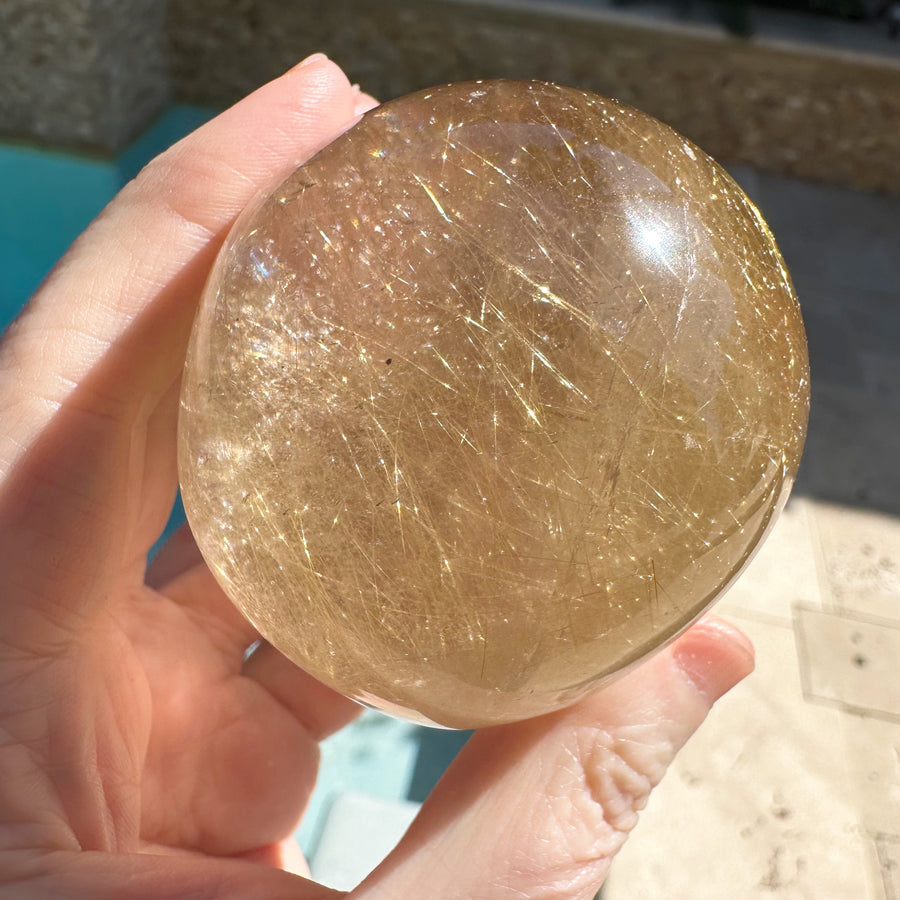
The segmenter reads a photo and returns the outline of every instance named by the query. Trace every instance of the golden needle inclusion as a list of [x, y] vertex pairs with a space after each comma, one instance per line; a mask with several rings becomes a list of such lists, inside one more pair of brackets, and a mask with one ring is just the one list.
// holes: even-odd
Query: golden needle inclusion
[[373, 110], [242, 216], [218, 259], [197, 316], [185, 374], [180, 425], [180, 470], [185, 506], [200, 548], [227, 593], [275, 647], [336, 690], [382, 709], [453, 727], [473, 727], [532, 716], [566, 705], [687, 627], [734, 579], [786, 499], [800, 458], [808, 411], [808, 367], [803, 325], [785, 265], [759, 212], [718, 165], [677, 133], [647, 115], [587, 92], [538, 82], [493, 81], [451, 85], [413, 94]]

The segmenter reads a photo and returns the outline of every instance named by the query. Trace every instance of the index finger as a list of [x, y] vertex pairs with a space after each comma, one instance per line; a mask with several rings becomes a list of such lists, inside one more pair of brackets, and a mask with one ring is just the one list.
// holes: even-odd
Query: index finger
[[254, 93], [154, 160], [128, 185], [72, 247], [4, 337], [0, 349], [0, 480], [0, 572], [16, 571], [16, 594], [64, 597], [69, 607], [88, 613], [113, 565], [138, 565], [164, 523], [175, 489], [175, 430], [179, 381], [196, 300], [216, 253], [236, 215], [275, 175], [308, 157], [346, 127], [370, 100], [359, 94], [337, 66], [318, 54]]
[[[169, 303], [171, 316], [189, 320], [194, 311], [191, 299], [198, 294], [218, 246], [240, 209], [278, 173], [305, 159], [347, 127], [361, 98], [336, 65], [318, 53], [234, 106], [154, 160], [113, 201], [74, 244], [5, 335], [0, 350], [0, 409], [33, 393], [44, 407], [56, 407], [136, 320], [160, 304]], [[18, 446], [48, 418], [33, 410], [16, 418], [17, 432], [0, 436], [0, 464], [6, 467], [15, 462]], [[178, 374], [184, 355], [184, 341], [167, 352], [166, 375]], [[133, 394], [134, 388], [148, 385], [133, 383], [110, 386], [116, 396]], [[177, 280], [177, 296], [166, 290]]]

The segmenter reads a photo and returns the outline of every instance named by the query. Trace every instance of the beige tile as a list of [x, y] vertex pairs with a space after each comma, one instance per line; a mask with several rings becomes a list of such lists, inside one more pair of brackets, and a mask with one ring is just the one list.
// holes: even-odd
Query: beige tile
[[757, 647], [758, 671], [721, 702], [681, 755], [653, 797], [633, 835], [614, 864], [605, 900], [723, 900], [757, 900], [761, 897], [795, 900], [882, 900], [867, 881], [867, 839], [859, 828], [855, 783], [848, 771], [839, 710], [804, 702], [791, 629], [748, 619], [741, 623]]
[[859, 616], [808, 609], [798, 606], [796, 610], [795, 627], [800, 666], [805, 696], [811, 701], [833, 705], [846, 711], [900, 721], [900, 680], [897, 676], [897, 661], [900, 657], [900, 627], [884, 621], [870, 620]]
[[791, 621], [791, 611], [793, 604], [799, 601], [811, 607], [821, 606], [814, 542], [810, 528], [810, 501], [803, 498], [792, 498], [750, 564], [720, 601], [717, 608], [722, 613], [759, 618], [788, 626]]
[[824, 587], [837, 609], [890, 619], [900, 619], [900, 519], [869, 511], [815, 503], [811, 508], [811, 524], [817, 546], [817, 563], [824, 578]]
[[845, 714], [842, 718], [841, 727], [847, 765], [862, 828], [872, 834], [900, 834], [900, 723]]

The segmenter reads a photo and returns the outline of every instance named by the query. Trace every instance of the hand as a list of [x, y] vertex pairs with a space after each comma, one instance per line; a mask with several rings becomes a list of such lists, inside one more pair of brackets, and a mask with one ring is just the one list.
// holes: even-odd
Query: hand
[[[313, 788], [320, 740], [353, 718], [357, 706], [316, 682], [266, 645], [244, 662], [244, 651], [258, 636], [220, 592], [186, 530], [179, 532], [147, 571], [146, 554], [163, 527], [176, 490], [175, 441], [179, 380], [196, 299], [231, 221], [259, 188], [324, 145], [374, 101], [354, 90], [334, 64], [315, 56], [241, 102], [149, 164], [74, 244], [0, 344], [0, 897], [117, 900], [322, 898], [337, 894], [301, 876], [304, 862], [288, 840]], [[752, 668], [752, 649], [733, 628], [709, 618], [641, 667], [573, 708], [532, 721], [482, 731], [472, 739], [425, 806], [401, 845], [353, 898], [587, 898], [593, 895], [652, 787], [716, 699]]]

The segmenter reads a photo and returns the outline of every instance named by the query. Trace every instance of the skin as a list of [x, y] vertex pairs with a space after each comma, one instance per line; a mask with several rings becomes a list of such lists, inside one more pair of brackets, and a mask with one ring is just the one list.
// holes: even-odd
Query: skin
[[[290, 838], [315, 782], [319, 741], [354, 718], [358, 707], [316, 682], [265, 644], [244, 663], [244, 650], [258, 637], [218, 589], [186, 529], [178, 533], [147, 570], [146, 554], [164, 526], [176, 489], [175, 444], [179, 380], [196, 299], [231, 221], [260, 188], [322, 147], [375, 101], [354, 89], [336, 65], [317, 55], [262, 88], [155, 160], [118, 196], [73, 246], [0, 342], [0, 898], [307, 900], [338, 895], [303, 876], [306, 866]], [[352, 898], [592, 898], [654, 784], [715, 701], [753, 668], [752, 646], [732, 626], [708, 617], [655, 657], [578, 705], [541, 719], [485, 730], [475, 735], [432, 795], [400, 845]]]

